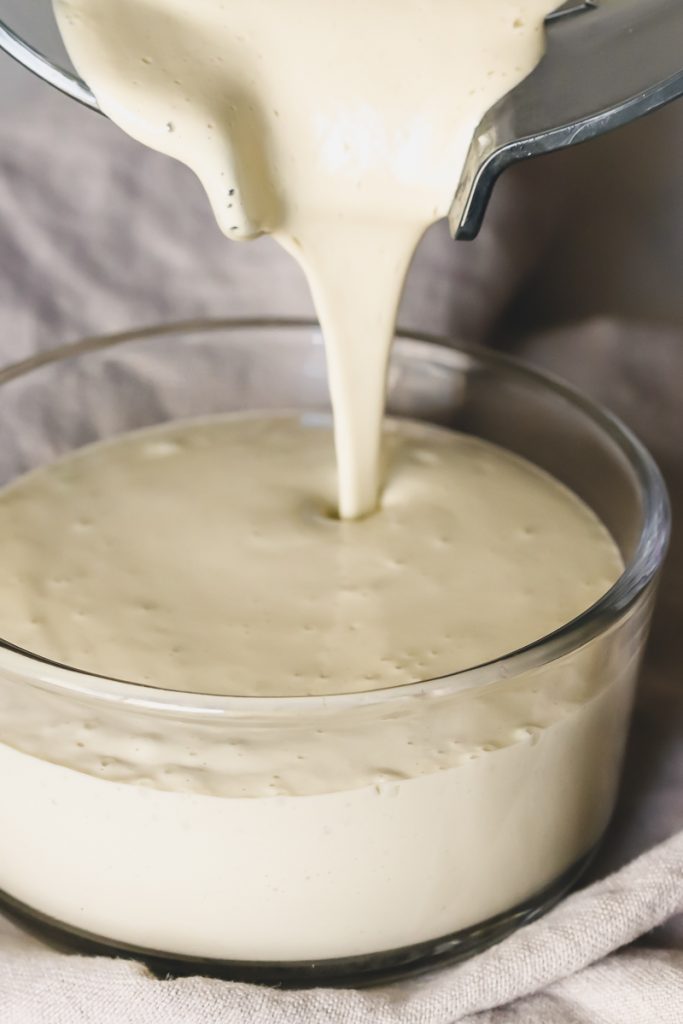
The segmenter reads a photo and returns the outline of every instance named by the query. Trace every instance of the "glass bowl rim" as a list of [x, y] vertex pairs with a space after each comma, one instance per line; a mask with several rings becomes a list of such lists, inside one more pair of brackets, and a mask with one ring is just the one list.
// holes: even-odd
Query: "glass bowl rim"
[[[491, 349], [418, 331], [399, 329], [394, 333], [402, 352], [428, 352], [430, 361], [451, 369], [463, 359], [489, 365], [547, 390], [591, 420], [620, 450], [634, 472], [643, 497], [644, 523], [634, 554], [613, 586], [593, 605], [557, 629], [520, 648], [489, 661], [450, 674], [389, 688], [315, 696], [240, 696], [181, 691], [95, 674], [49, 660], [0, 638], [0, 669], [38, 688], [155, 712], [216, 718], [226, 715], [331, 710], [404, 699], [410, 696], [442, 696], [526, 673], [577, 650], [622, 618], [655, 580], [667, 549], [671, 524], [669, 498], [660, 470], [647, 449], [619, 417], [552, 374], [537, 369], [516, 358]], [[322, 345], [319, 324], [312, 318], [248, 317], [240, 318], [200, 318], [94, 336], [57, 346], [0, 369], [0, 386], [47, 365], [129, 342], [174, 335], [227, 331], [308, 330], [316, 332], [310, 343]]]

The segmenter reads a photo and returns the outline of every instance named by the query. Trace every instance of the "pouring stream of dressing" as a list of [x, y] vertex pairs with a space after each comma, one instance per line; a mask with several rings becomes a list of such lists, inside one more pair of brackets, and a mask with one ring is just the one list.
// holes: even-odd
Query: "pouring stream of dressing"
[[555, 4], [546, 0], [349, 0], [342, 5], [315, 0], [53, 0], [59, 25], [73, 62], [93, 90], [103, 111], [133, 137], [188, 164], [203, 182], [221, 230], [235, 240], [269, 232], [299, 261], [308, 279], [325, 338], [334, 418], [340, 516], [358, 518], [376, 508], [380, 483], [380, 446], [387, 360], [405, 274], [420, 237], [450, 206], [473, 130], [484, 112], [534, 68], [542, 52], [542, 18]]

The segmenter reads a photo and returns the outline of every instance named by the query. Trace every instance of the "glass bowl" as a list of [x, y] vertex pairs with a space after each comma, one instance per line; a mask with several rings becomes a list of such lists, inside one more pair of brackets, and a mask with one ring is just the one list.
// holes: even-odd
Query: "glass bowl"
[[[602, 837], [613, 810], [636, 678], [669, 529], [668, 501], [659, 472], [643, 446], [616, 419], [560, 383], [486, 350], [456, 347], [413, 336], [396, 339], [388, 379], [388, 412], [476, 434], [526, 457], [572, 488], [604, 521], [621, 549], [626, 569], [610, 591], [591, 608], [549, 636], [487, 664], [441, 678], [384, 690], [325, 697], [245, 698], [178, 692], [89, 675], [45, 660], [0, 642], [0, 884], [6, 906], [77, 948], [142, 956], [165, 973], [198, 971], [292, 985], [374, 982], [475, 953], [548, 908], [575, 882]], [[239, 410], [297, 410], [304, 414], [328, 411], [324, 351], [317, 325], [302, 322], [229, 321], [182, 324], [87, 340], [37, 356], [0, 373], [0, 485], [85, 443], [168, 420]], [[338, 783], [332, 793], [322, 784], [333, 762]]]

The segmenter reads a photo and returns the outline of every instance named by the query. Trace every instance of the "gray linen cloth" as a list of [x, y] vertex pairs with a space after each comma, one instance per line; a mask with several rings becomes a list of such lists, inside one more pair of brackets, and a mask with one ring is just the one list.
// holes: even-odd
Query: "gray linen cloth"
[[43, 949], [22, 934], [6, 927], [0, 948], [0, 988], [7, 1020], [19, 1024], [73, 1024], [92, 1021], [102, 1024], [242, 1024], [256, 1020], [274, 1024], [445, 1024], [461, 1020], [470, 1024], [577, 1024], [590, 1021], [603, 1024], [680, 1024], [683, 1001], [683, 951], [647, 951], [636, 949], [614, 952], [683, 907], [683, 835], [679, 834], [603, 881], [574, 894], [545, 917], [468, 962], [415, 979], [363, 991], [326, 989], [285, 991], [197, 977], [171, 980], [152, 980], [141, 965], [128, 961], [68, 956]]
[[[158, 980], [135, 962], [67, 955], [0, 919], [0, 1022], [10, 1024], [234, 1024], [260, 1020], [273, 1024], [333, 1022], [356, 1024], [447, 1024], [459, 1020], [488, 1024], [655, 1024], [683, 1021], [683, 834], [676, 834], [683, 824], [683, 701], [679, 683], [682, 546], [674, 539], [641, 686], [622, 797], [607, 845], [592, 872], [595, 880], [544, 917], [468, 963], [374, 990], [288, 992], [201, 978]], [[0, 362], [6, 363], [78, 336], [187, 317], [309, 313], [311, 304], [300, 272], [267, 239], [241, 246], [228, 245], [217, 233], [198, 185], [184, 169], [136, 146], [105, 122], [36, 87], [0, 124]], [[573, 157], [524, 169], [500, 184], [482, 236], [475, 243], [453, 245], [441, 225], [427, 235], [411, 273], [401, 317], [403, 325], [477, 341], [497, 341], [572, 379], [624, 417], [641, 435], [664, 468], [679, 521], [683, 513], [683, 341], [675, 259], [681, 262], [683, 231], [664, 218], [662, 242], [639, 255], [622, 221], [635, 194], [642, 224], [649, 199], [640, 179], [649, 172], [661, 195], [668, 187], [652, 151], [653, 127], [593, 150], [594, 159], [609, 167], [610, 154], [638, 153], [644, 137], [650, 140], [648, 161], [637, 165], [640, 188], [630, 191], [620, 170], [620, 195], [609, 221], [600, 207], [602, 236], [619, 224], [619, 267], [626, 284], [621, 302], [583, 223], [581, 256], [572, 264], [566, 226], [583, 203], [581, 180], [591, 173]], [[568, 276], [582, 288], [576, 299], [582, 315], [624, 311], [630, 321], [601, 317], [573, 323], [567, 295], [558, 282]], [[651, 265], [665, 247], [670, 255], [653, 279]], [[650, 328], [633, 318], [647, 315], [660, 322]], [[562, 317], [553, 318], [551, 295], [556, 294]]]

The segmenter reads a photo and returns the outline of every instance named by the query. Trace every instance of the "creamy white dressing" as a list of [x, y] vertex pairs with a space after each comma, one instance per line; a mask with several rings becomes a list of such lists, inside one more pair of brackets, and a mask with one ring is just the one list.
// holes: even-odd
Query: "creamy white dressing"
[[299, 0], [54, 0], [58, 22], [72, 60], [94, 92], [103, 110], [133, 137], [188, 164], [202, 180], [220, 227], [232, 239], [270, 232], [297, 258], [306, 273], [325, 336], [334, 413], [341, 516], [353, 518], [372, 512], [378, 500], [381, 428], [387, 359], [405, 273], [422, 232], [449, 210], [473, 130], [486, 110], [531, 71], [542, 53], [542, 16], [557, 4], [548, 0]]
[[616, 545], [595, 515], [566, 488], [527, 462], [475, 438], [433, 427], [396, 421], [387, 425], [385, 486], [380, 513], [353, 524], [334, 517], [334, 456], [330, 429], [289, 418], [236, 417], [156, 428], [89, 448], [23, 478], [0, 494], [0, 618], [4, 635], [29, 650], [88, 671], [179, 690], [246, 695], [324, 694], [383, 688], [444, 675], [482, 663], [526, 645], [566, 623], [604, 594], [622, 570]]
[[[492, 659], [563, 624], [602, 595], [621, 571], [617, 547], [590, 510], [549, 476], [484, 442], [417, 425], [388, 425], [384, 465], [380, 446], [387, 356], [405, 270], [424, 228], [447, 212], [473, 129], [485, 110], [533, 68], [541, 53], [545, 0], [87, 0], [54, 0], [67, 48], [107, 114], [133, 136], [193, 167], [204, 184], [221, 227], [232, 239], [270, 232], [299, 260], [307, 275], [324, 330], [333, 403], [337, 474], [330, 432], [291, 420], [244, 419], [173, 425], [92, 448], [26, 477], [0, 493], [0, 617], [6, 637], [52, 659], [169, 688], [224, 694], [324, 696], [287, 712], [239, 711], [216, 718], [135, 710], [128, 704], [43, 692], [24, 684], [25, 661], [1, 651], [3, 673], [0, 814], [4, 838], [0, 884], [11, 896], [62, 922], [112, 940], [166, 952], [232, 960], [312, 960], [377, 952], [437, 938], [508, 910], [554, 880], [596, 843], [612, 808], [636, 665], [633, 652], [604, 638], [533, 672], [464, 691], [415, 687], [386, 704], [349, 696], [340, 709], [326, 694], [391, 687]], [[91, 687], [112, 697], [111, 684], [92, 678]], [[42, 666], [42, 675], [62, 681], [59, 668]]]
[[[331, 431], [289, 419], [237, 418], [171, 425], [87, 448], [0, 491], [0, 619], [8, 637], [54, 660], [177, 689], [256, 696], [256, 705], [215, 720], [132, 710], [122, 703], [32, 694], [24, 679], [0, 689], [4, 743], [0, 745], [0, 823], [5, 823], [0, 884], [13, 897], [66, 924], [121, 943], [199, 957], [285, 961], [361, 955], [437, 938], [506, 911], [550, 883], [591, 849], [607, 822], [614, 797], [636, 666], [631, 649], [600, 641], [530, 674], [463, 691], [417, 687], [388, 703], [305, 703], [276, 712], [261, 697], [376, 689], [455, 670], [515, 648], [568, 620], [602, 594], [621, 571], [617, 548], [594, 514], [556, 481], [522, 460], [474, 438], [406, 422], [388, 424], [382, 511], [355, 523], [330, 517], [335, 488]], [[2, 651], [2, 668], [8, 679], [24, 668]], [[92, 678], [92, 690], [108, 694], [110, 683]]]

